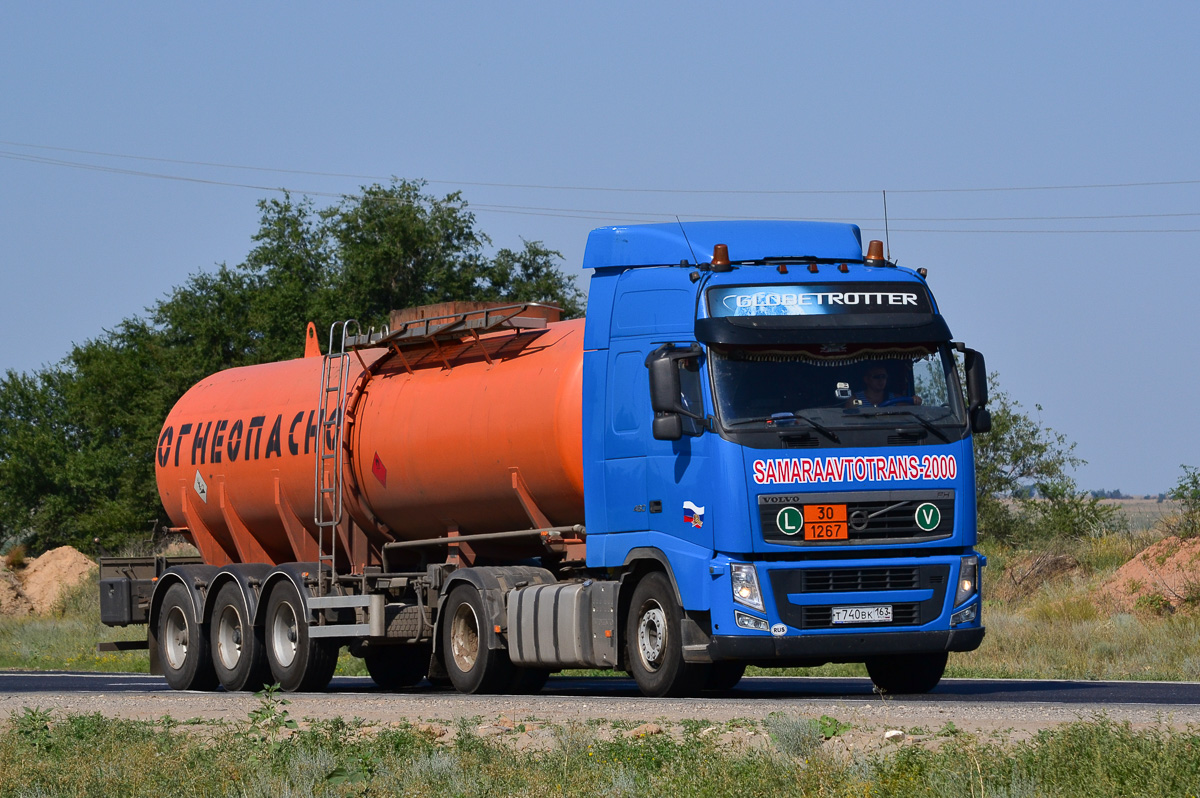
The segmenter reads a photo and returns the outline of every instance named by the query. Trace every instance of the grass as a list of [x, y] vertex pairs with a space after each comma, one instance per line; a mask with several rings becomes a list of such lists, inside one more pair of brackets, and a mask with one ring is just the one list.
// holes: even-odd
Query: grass
[[1066, 724], [1019, 743], [947, 730], [923, 743], [888, 744], [853, 753], [825, 742], [818, 720], [769, 718], [754, 728], [770, 735], [768, 744], [749, 746], [720, 743], [696, 723], [670, 733], [635, 736], [602, 722], [543, 728], [542, 746], [523, 748], [516, 743], [530, 735], [515, 728], [504, 737], [480, 738], [468, 720], [440, 741], [410, 726], [380, 728], [340, 719], [306, 722], [294, 730], [281, 722], [277, 707], [232, 724], [189, 725], [167, 718], [156, 721], [115, 720], [98, 715], [55, 715], [33, 707], [12, 715], [0, 729], [0, 795], [288, 795], [319, 796], [412, 795], [636, 796], [655, 794], [701, 795], [914, 796], [1154, 796], [1158, 798], [1191, 795], [1200, 779], [1200, 734], [1161, 726], [1141, 730], [1103, 718]]
[[46, 615], [32, 615], [21, 617], [0, 616], [0, 668], [18, 668], [40, 670], [67, 670], [117, 672], [147, 672], [150, 666], [146, 651], [97, 652], [97, 644], [102, 641], [146, 639], [145, 626], [114, 628], [103, 625], [99, 618], [99, 602], [98, 571], [94, 570], [89, 579], [64, 594], [54, 611]]
[[[1153, 528], [1137, 529], [1128, 524], [1117, 524], [1107, 534], [1045, 541], [1032, 549], [983, 544], [990, 563], [984, 573], [984, 621], [989, 631], [979, 651], [951, 656], [947, 675], [959, 677], [1200, 680], [1200, 579], [1188, 589], [1177, 611], [1149, 595], [1131, 611], [1121, 612], [1096, 599], [1096, 589], [1120, 566], [1163, 535]], [[149, 656], [143, 651], [98, 654], [97, 642], [120, 639], [144, 639], [145, 627], [109, 628], [99, 623], [97, 576], [67, 594], [54, 614], [20, 618], [0, 617], [0, 668], [15, 668], [147, 672]], [[866, 676], [861, 664], [837, 664], [807, 669], [748, 669], [749, 675], [779, 675]], [[338, 666], [339, 675], [367, 675], [362, 661], [343, 651]], [[609, 676], [612, 671], [567, 671], [571, 675]]]

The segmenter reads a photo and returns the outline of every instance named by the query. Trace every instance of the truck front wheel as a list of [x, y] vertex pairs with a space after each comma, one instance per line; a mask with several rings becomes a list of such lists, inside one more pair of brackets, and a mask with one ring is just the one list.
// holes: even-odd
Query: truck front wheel
[[329, 640], [311, 638], [304, 605], [298, 592], [291, 581], [279, 581], [270, 592], [265, 623], [266, 652], [272, 675], [284, 691], [321, 691], [329, 684], [336, 666], [339, 646]]
[[666, 575], [661, 572], [654, 572], [645, 576], [634, 589], [626, 625], [627, 656], [628, 668], [643, 694], [650, 697], [678, 697], [696, 692], [703, 674], [698, 666], [690, 665], [683, 660], [681, 640], [681, 625], [682, 611], [675, 599], [674, 592]]
[[487, 639], [486, 614], [482, 595], [470, 584], [461, 584], [451, 591], [444, 605], [442, 631], [442, 652], [447, 672], [454, 687], [461, 692], [489, 694], [503, 691], [512, 678], [512, 666], [506, 651], [488, 648]]
[[944, 673], [948, 660], [948, 654], [943, 652], [899, 655], [871, 658], [866, 661], [866, 668], [873, 683], [881, 692], [889, 694], [916, 694], [929, 692], [938, 684]]
[[228, 691], [258, 690], [269, 680], [270, 672], [266, 661], [261, 628], [255, 628], [249, 616], [244, 595], [238, 584], [227, 581], [218, 591], [214, 600], [211, 628], [211, 646], [215, 673], [222, 686]]
[[159, 610], [157, 636], [159, 655], [165, 677], [169, 685], [175, 690], [213, 690], [218, 684], [209, 653], [208, 636], [197, 616], [186, 586], [176, 582], [168, 588]]

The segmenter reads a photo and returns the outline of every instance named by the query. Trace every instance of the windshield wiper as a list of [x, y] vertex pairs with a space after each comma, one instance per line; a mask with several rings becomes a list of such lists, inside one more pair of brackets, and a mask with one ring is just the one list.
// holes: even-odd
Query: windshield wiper
[[775, 427], [780, 435], [784, 436], [795, 431], [786, 423], [798, 420], [805, 421], [818, 431], [835, 442], [840, 442], [839, 436], [831, 429], [821, 424], [808, 416], [801, 413], [782, 412], [772, 414], [768, 416], [763, 416], [731, 422], [727, 426], [731, 427], [751, 424], [762, 423]]
[[[916, 421], [927, 430], [935, 434], [945, 442], [951, 442], [949, 437], [928, 420], [911, 410], [907, 409], [900, 409], [888, 408], [886, 409], [876, 409], [876, 412], [865, 412], [861, 414], [869, 417], [890, 416], [902, 415], [910, 417]], [[949, 412], [937, 417], [944, 418]]]

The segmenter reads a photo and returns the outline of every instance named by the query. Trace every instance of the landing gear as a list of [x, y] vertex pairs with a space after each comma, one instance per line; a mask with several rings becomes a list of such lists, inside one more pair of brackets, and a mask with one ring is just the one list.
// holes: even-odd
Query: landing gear
[[270, 671], [266, 658], [261, 628], [255, 628], [249, 615], [244, 595], [236, 582], [226, 582], [218, 591], [214, 599], [211, 627], [211, 651], [216, 677], [226, 691], [259, 690], [270, 678]]
[[681, 627], [682, 611], [675, 598], [674, 591], [666, 575], [661, 572], [654, 572], [643, 577], [634, 590], [626, 625], [627, 657], [629, 670], [644, 695], [652, 697], [677, 697], [697, 692], [704, 674], [701, 666], [683, 662]]
[[269, 594], [264, 631], [267, 657], [272, 675], [284, 691], [320, 691], [328, 685], [336, 668], [339, 645], [327, 639], [314, 639], [310, 637], [303, 601], [291, 581], [279, 581]]
[[865, 664], [871, 680], [880, 691], [890, 694], [911, 694], [926, 693], [936, 687], [943, 675], [948, 659], [948, 652], [929, 653], [886, 656], [868, 659]]
[[213, 690], [217, 685], [217, 679], [209, 652], [209, 643], [207, 631], [199, 621], [186, 586], [177, 582], [169, 588], [164, 596], [158, 617], [157, 642], [164, 675], [169, 685], [175, 690]]

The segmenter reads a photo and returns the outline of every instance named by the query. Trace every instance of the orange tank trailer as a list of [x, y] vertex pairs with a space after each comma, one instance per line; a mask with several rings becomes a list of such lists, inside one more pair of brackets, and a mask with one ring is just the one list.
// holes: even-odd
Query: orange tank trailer
[[[339, 570], [380, 564], [385, 542], [507, 531], [547, 525], [562, 526], [583, 523], [582, 406], [583, 320], [552, 323], [541, 330], [494, 334], [438, 346], [404, 350], [368, 349], [350, 355], [343, 488], [346, 515], [338, 531]], [[314, 514], [316, 448], [324, 434], [317, 414], [323, 358], [310, 356], [294, 360], [227, 370], [204, 379], [185, 394], [167, 416], [155, 455], [158, 490], [172, 522], [186, 530], [208, 564], [308, 562], [317, 560], [318, 537]]]

